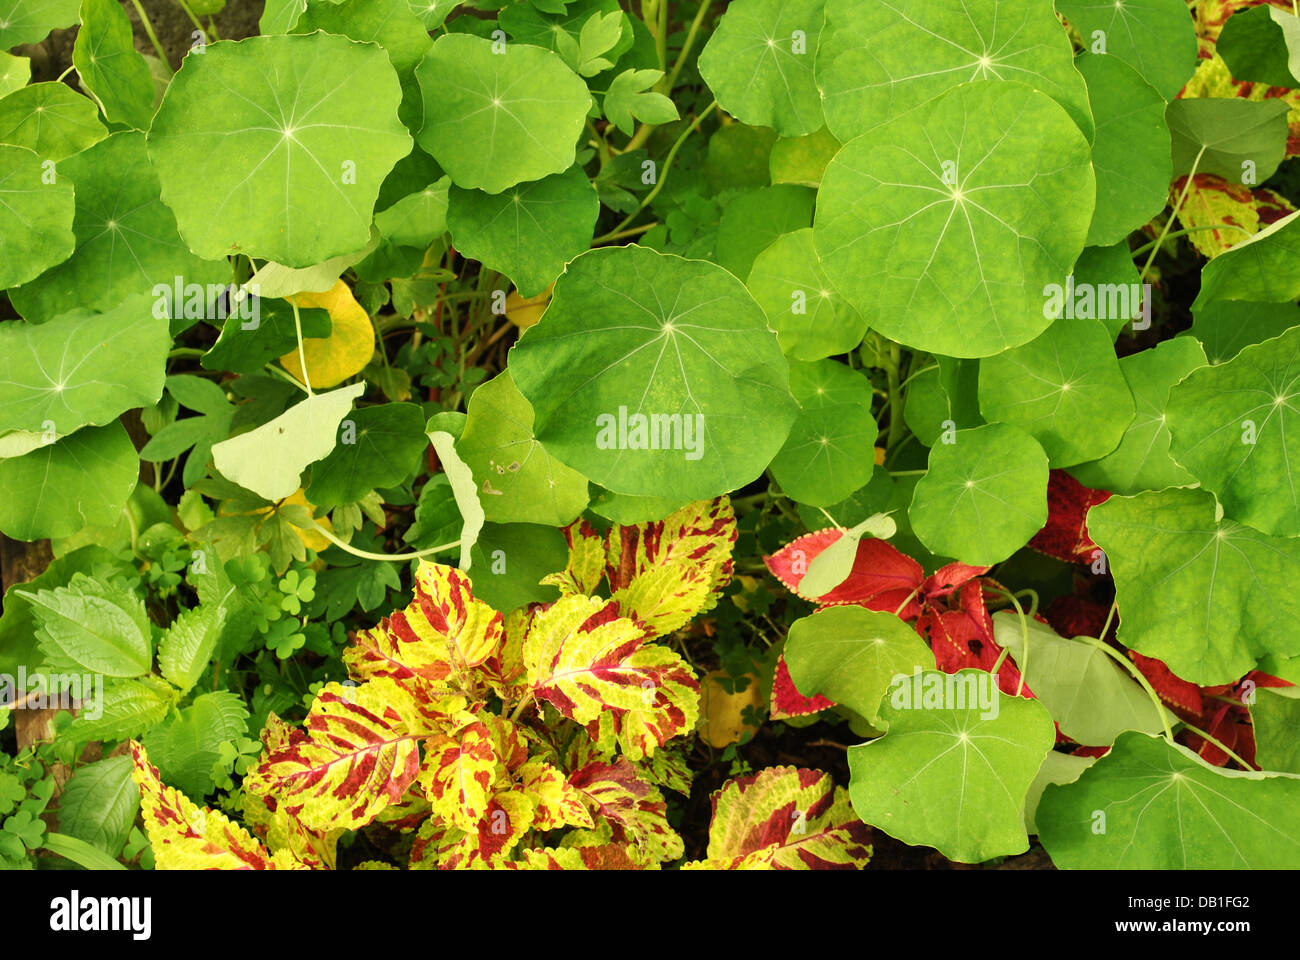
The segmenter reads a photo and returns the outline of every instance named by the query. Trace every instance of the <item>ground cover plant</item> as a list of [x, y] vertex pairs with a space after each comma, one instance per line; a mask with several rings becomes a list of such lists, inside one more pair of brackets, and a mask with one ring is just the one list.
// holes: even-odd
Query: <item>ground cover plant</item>
[[1291, 4], [1225, 0], [733, 0], [342, 0], [0, 0], [0, 865], [16, 869], [505, 869], [1280, 868], [1300, 866], [1300, 495], [1300, 313], [1300, 22]]

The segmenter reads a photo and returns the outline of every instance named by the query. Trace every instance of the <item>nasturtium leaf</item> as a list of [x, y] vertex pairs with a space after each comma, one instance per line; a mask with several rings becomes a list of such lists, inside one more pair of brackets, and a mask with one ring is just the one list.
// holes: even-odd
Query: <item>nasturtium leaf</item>
[[58, 162], [82, 151], [107, 137], [109, 133], [98, 119], [98, 110], [92, 101], [62, 83], [46, 82], [29, 85], [0, 99], [0, 142], [29, 148], [39, 154], [42, 160]]
[[114, 524], [138, 480], [139, 462], [134, 446], [120, 421], [102, 427], [86, 428], [18, 457], [0, 460], [0, 487], [7, 495], [0, 499], [0, 531], [20, 540], [67, 537], [87, 526]]
[[1293, 302], [1300, 298], [1300, 210], [1277, 221], [1210, 261], [1202, 270], [1200, 291], [1192, 305], [1194, 315], [1213, 303], [1228, 300], [1276, 303]]
[[1025, 545], [1047, 521], [1048, 457], [1038, 442], [1021, 428], [1007, 423], [993, 423], [953, 433], [953, 443], [938, 443], [931, 448], [927, 470], [916, 485], [909, 513], [913, 530], [931, 552], [974, 565], [991, 565], [1002, 561]]
[[478, 387], [470, 397], [466, 425], [455, 447], [472, 471], [486, 518], [495, 523], [522, 522], [561, 526], [571, 522], [588, 505], [587, 479], [551, 456], [534, 435], [534, 411], [518, 390], [508, 370]]
[[1119, 365], [1132, 392], [1137, 412], [1116, 449], [1102, 458], [1071, 468], [1070, 473], [1086, 486], [1125, 495], [1195, 482], [1195, 478], [1169, 455], [1170, 430], [1167, 420], [1169, 390], [1192, 371], [1205, 365], [1205, 355], [1196, 339], [1189, 337], [1179, 337], [1120, 359]]
[[106, 314], [77, 310], [40, 325], [12, 322], [0, 323], [0, 435], [9, 430], [42, 431], [52, 426], [63, 437], [86, 425], [104, 426], [128, 409], [151, 406], [161, 397], [170, 338], [167, 319], [154, 316], [150, 297], [136, 295]]
[[589, 507], [591, 511], [618, 524], [634, 524], [649, 521], [662, 520], [688, 503], [678, 499], [618, 494], [596, 487], [591, 491], [592, 497]]
[[872, 611], [856, 605], [828, 606], [794, 622], [790, 628], [784, 654], [791, 678], [801, 695], [810, 697], [819, 694], [847, 707], [873, 723], [878, 718], [881, 701], [898, 674], [909, 677], [918, 669], [934, 670], [934, 654], [915, 630], [892, 613]]
[[[826, 25], [816, 62], [816, 74], [830, 131], [841, 141], [849, 140], [961, 84], [979, 80], [1024, 82], [1058, 102], [1089, 141], [1094, 133], [1085, 84], [1074, 68], [1071, 45], [1049, 5], [1018, 0], [942, 0], [923, 3], [907, 0], [865, 3], [860, 0], [827, 0]], [[1050, 136], [1040, 129], [1037, 137]]]
[[821, 97], [812, 73], [823, 22], [825, 0], [737, 0], [728, 5], [715, 30], [699, 56], [698, 69], [723, 109], [746, 123], [773, 128], [783, 136], [794, 137], [811, 134], [823, 126]]
[[1246, 346], [1280, 336], [1294, 326], [1300, 326], [1300, 311], [1295, 303], [1254, 303], [1246, 301], [1224, 300], [1214, 302], [1195, 312], [1192, 327], [1186, 334], [1196, 338], [1202, 344], [1208, 363], [1220, 364], [1231, 360]]
[[633, 495], [706, 499], [741, 487], [759, 475], [784, 443], [798, 410], [788, 389], [788, 365], [763, 313], [739, 281], [716, 265], [629, 246], [594, 250], [575, 259], [556, 283], [553, 300], [542, 320], [527, 331], [511, 352], [510, 367], [516, 385], [535, 410], [535, 435], [549, 453], [609, 490]]
[[131, 23], [118, 0], [81, 0], [80, 24], [73, 52], [73, 61], [83, 86], [98, 98], [109, 121], [126, 124], [139, 130], [147, 130], [153, 117], [154, 85], [149, 66], [142, 55], [135, 50]]
[[412, 140], [395, 115], [402, 91], [390, 63], [380, 48], [320, 32], [305, 36], [269, 36], [207, 45], [203, 56], [186, 57], [167, 90], [149, 133], [149, 156], [162, 183], [163, 198], [176, 215], [182, 236], [198, 255], [211, 258], [240, 253], [294, 267], [308, 267], [366, 244], [379, 187], [396, 162], [410, 152]]
[[[461, 571], [468, 571], [472, 563], [472, 549], [485, 522], [485, 514], [471, 469], [460, 457], [456, 450], [454, 436], [445, 430], [431, 429], [427, 434], [450, 485], [456, 505], [462, 520], [460, 529], [458, 566]], [[432, 419], [425, 429], [433, 425]]]
[[1295, 832], [1295, 811], [1300, 801], [1300, 779], [1294, 776], [1219, 769], [1207, 765], [1186, 748], [1161, 738], [1130, 731], [1120, 736], [1108, 754], [1100, 758], [1071, 785], [1046, 787], [1036, 813], [1039, 838], [1057, 867], [1064, 869], [1290, 869], [1300, 860], [1300, 841]]
[[1051, 627], [1008, 611], [992, 614], [994, 637], [999, 646], [1007, 648], [1024, 675], [1025, 683], [1048, 710], [1064, 735], [1080, 744], [1108, 747], [1122, 731], [1133, 730], [1154, 734], [1164, 729], [1160, 714], [1143, 688], [1105, 652], [1086, 642], [1059, 636]]
[[1038, 701], [1002, 695], [991, 673], [966, 668], [953, 675], [926, 670], [897, 682], [881, 703], [877, 726], [887, 729], [883, 737], [849, 749], [850, 793], [855, 810], [864, 821], [907, 843], [933, 846], [951, 860], [970, 863], [1023, 852], [1029, 848], [1022, 817], [1027, 790], [1054, 741], [1054, 727], [1046, 709]]
[[724, 209], [718, 225], [715, 261], [742, 280], [748, 276], [758, 254], [782, 235], [811, 227], [816, 194], [811, 188], [784, 184], [778, 186], [764, 187], [735, 197]]
[[402, 75], [411, 70], [432, 45], [428, 31], [407, 0], [348, 0], [340, 3], [333, 0], [314, 0], [292, 28], [293, 33], [308, 34], [318, 30], [345, 36], [356, 41], [377, 43], [384, 49], [397, 72]]
[[[217, 340], [200, 359], [200, 364], [205, 370], [228, 371], [243, 374], [255, 374], [274, 359], [296, 349], [297, 339], [293, 307], [287, 300], [259, 297], [256, 301], [257, 315], [245, 319], [237, 310], [229, 311]], [[300, 307], [298, 320], [305, 340], [329, 338], [332, 328], [330, 317], [325, 309]]]
[[463, 34], [448, 34], [439, 38], [415, 70], [424, 96], [424, 120], [418, 143], [440, 163], [458, 187], [498, 193], [513, 185], [565, 171], [574, 164], [578, 139], [592, 101], [586, 85], [556, 54], [528, 44], [507, 43], [503, 53], [494, 52], [494, 41]]
[[568, 558], [568, 548], [562, 533], [553, 526], [528, 523], [493, 524], [489, 522], [480, 532], [472, 552], [472, 562], [469, 572], [473, 579], [475, 596], [503, 615], [531, 603], [548, 603], [559, 598], [559, 591], [554, 586], [540, 584], [543, 578], [564, 567]]
[[384, 239], [398, 245], [426, 248], [447, 230], [450, 178], [444, 176], [420, 190], [404, 197], [375, 216], [375, 227]]
[[218, 283], [230, 280], [230, 267], [224, 260], [204, 261], [193, 255], [177, 233], [175, 218], [159, 198], [159, 183], [146, 154], [144, 134], [133, 131], [116, 134], [61, 162], [58, 173], [60, 180], [66, 177], [75, 186], [75, 212], [73, 226], [78, 245], [72, 257], [9, 294], [16, 310], [29, 321], [41, 322], [78, 307], [107, 311], [116, 307], [132, 294], [152, 292], [157, 284], [172, 288], [178, 276], [185, 283]]
[[747, 288], [763, 309], [785, 353], [794, 360], [813, 361], [851, 351], [862, 341], [867, 329], [867, 322], [833, 287], [823, 268], [814, 247], [812, 228], [806, 228], [780, 236], [755, 258], [747, 280]]
[[1249, 706], [1256, 749], [1255, 760], [1263, 770], [1300, 774], [1300, 697], [1295, 696], [1296, 687], [1279, 689], [1262, 688], [1255, 691], [1255, 702]]
[[879, 431], [872, 415], [873, 387], [865, 375], [829, 358], [813, 363], [793, 363], [790, 367], [790, 391], [801, 408], [787, 440], [770, 465], [771, 474], [786, 495], [797, 502], [818, 506], [833, 505], [869, 482], [875, 465], [875, 441]]
[[780, 138], [771, 148], [769, 159], [769, 171], [772, 184], [791, 183], [815, 188], [819, 186], [826, 167], [842, 144], [823, 126], [820, 130], [806, 136], [791, 138]]
[[564, 269], [566, 263], [589, 248], [600, 207], [597, 194], [580, 166], [575, 165], [565, 172], [527, 183], [520, 183], [497, 194], [451, 186], [447, 212], [447, 223], [457, 252], [509, 277], [525, 298], [541, 294]]
[[979, 373], [979, 408], [988, 421], [1006, 421], [1024, 428], [1037, 439], [1047, 453], [1052, 467], [1064, 467], [1105, 456], [1118, 446], [1134, 416], [1134, 401], [1116, 358], [1111, 336], [1099, 320], [1060, 318], [1032, 342], [981, 362]]
[[29, 57], [16, 56], [0, 51], [0, 98], [27, 85], [31, 77], [31, 62]]
[[147, 673], [152, 663], [150, 626], [143, 599], [118, 581], [108, 582], [75, 572], [66, 587], [21, 593], [31, 606], [36, 625], [36, 632], [46, 668], [83, 670], [111, 677], [131, 678]]
[[299, 307], [326, 309], [331, 323], [329, 335], [323, 339], [304, 338], [301, 354], [306, 359], [306, 370], [304, 374], [299, 350], [293, 348], [280, 358], [280, 364], [298, 379], [314, 388], [332, 387], [361, 372], [371, 360], [375, 351], [375, 332], [371, 320], [345, 281], [340, 279], [325, 293], [306, 292], [295, 295], [291, 300]]
[[1198, 53], [1197, 36], [1190, 12], [1183, 0], [1065, 0], [1056, 0], [1057, 9], [1077, 30], [1086, 49], [1115, 56], [1132, 66], [1167, 101], [1173, 100], [1196, 69]]
[[12, 287], [33, 279], [73, 254], [75, 238], [72, 229], [75, 205], [73, 187], [66, 179], [46, 180], [44, 163], [37, 154], [23, 147], [0, 144], [0, 288]]
[[818, 197], [814, 239], [828, 277], [880, 334], [914, 348], [959, 357], [988, 356], [1030, 340], [1047, 327], [1041, 291], [1048, 283], [1062, 283], [1083, 248], [1096, 192], [1088, 144], [1062, 109], [1048, 97], [1024, 85], [1007, 81], [979, 81], [963, 85], [845, 145], [828, 167]]
[[139, 805], [139, 792], [132, 779], [132, 759], [128, 756], [114, 756], [78, 767], [72, 779], [68, 781], [60, 798], [58, 814], [60, 831], [89, 843], [113, 857], [120, 852], [134, 822]]
[[409, 403], [392, 403], [358, 409], [344, 419], [339, 427], [340, 441], [326, 458], [313, 466], [307, 496], [314, 505], [325, 508], [356, 502], [372, 489], [396, 487], [414, 473], [429, 442], [426, 434], [424, 412], [418, 405]]
[[937, 358], [937, 367], [928, 370], [922, 369], [909, 376], [904, 417], [907, 426], [924, 446], [932, 446], [940, 441], [953, 442], [955, 430], [980, 426], [985, 422], [979, 411], [978, 400], [978, 375], [979, 361], [954, 359], [941, 356]]
[[1300, 88], [1300, 19], [1293, 13], [1265, 3], [1255, 7], [1240, 8], [1224, 23], [1214, 50], [1225, 61], [1235, 80], [1256, 82], [1275, 87]]
[[266, 0], [263, 12], [259, 20], [258, 26], [259, 34], [270, 35], [287, 33], [293, 28], [307, 7], [308, 0]]
[[1117, 243], [1161, 212], [1166, 204], [1171, 173], [1170, 135], [1164, 119], [1166, 101], [1131, 67], [1116, 56], [1087, 54], [1080, 56], [1075, 64], [1086, 81], [1096, 126], [1092, 157], [1097, 184], [1097, 200], [1087, 239], [1088, 244], [1104, 246]]
[[731, 123], [719, 127], [710, 137], [702, 172], [712, 193], [717, 194], [729, 191], [753, 189], [770, 185], [769, 159], [770, 151], [778, 138], [775, 131], [742, 123]]
[[161, 776], [188, 795], [202, 797], [214, 790], [213, 767], [221, 757], [220, 745], [247, 735], [248, 710], [241, 698], [236, 694], [224, 690], [201, 694], [190, 704], [171, 716], [163, 723], [147, 731], [142, 741]]
[[1088, 533], [1105, 552], [1116, 583], [1120, 642], [1142, 654], [1162, 660], [1178, 677], [1204, 686], [1234, 682], [1255, 667], [1257, 660], [1270, 653], [1286, 658], [1300, 655], [1300, 638], [1276, 625], [1300, 614], [1300, 598], [1293, 586], [1300, 575], [1300, 540], [1271, 537], [1226, 517], [1216, 521], [1216, 499], [1206, 491], [1172, 488], [1131, 497], [1114, 497], [1088, 511]]
[[23, 44], [39, 43], [53, 30], [72, 26], [77, 22], [81, 0], [0, 0], [0, 50], [8, 50]]
[[1122, 332], [1144, 330], [1150, 325], [1152, 305], [1148, 286], [1139, 283], [1139, 273], [1127, 240], [1122, 240], [1110, 246], [1086, 246], [1075, 265], [1072, 277], [1058, 295], [1056, 288], [1044, 292], [1050, 307], [1060, 306], [1052, 312], [1058, 317], [1100, 320], [1110, 332], [1113, 342]]
[[1026, 796], [1025, 807], [1025, 823], [1027, 832], [1032, 835], [1038, 833], [1035, 818], [1042, 794], [1048, 785], [1073, 783], [1087, 769], [1094, 763], [1096, 758], [1062, 753], [1052, 750], [1047, 755]]
[[441, 27], [447, 16], [462, 0], [406, 0], [413, 12], [422, 19], [426, 31], [433, 31]]
[[277, 501], [289, 496], [300, 487], [299, 476], [308, 465], [325, 457], [335, 448], [339, 434], [339, 424], [351, 408], [353, 400], [365, 392], [365, 383], [359, 383], [328, 392], [310, 395], [274, 419], [248, 432], [214, 445], [212, 451], [215, 467], [223, 476], [270, 501]]
[[1180, 176], [1192, 172], [1214, 174], [1234, 183], [1251, 183], [1262, 182], [1272, 176], [1286, 154], [1289, 130], [1287, 122], [1288, 105], [1279, 99], [1256, 102], [1239, 98], [1188, 98], [1175, 100], [1167, 106], [1166, 119], [1172, 139], [1173, 175]]
[[1300, 449], [1293, 453], [1300, 424], [1300, 400], [1300, 326], [1262, 343], [1247, 346], [1231, 361], [1191, 373], [1170, 391], [1166, 409], [1172, 457], [1218, 498], [1228, 516], [1273, 536], [1292, 537], [1300, 533], [1300, 477]]

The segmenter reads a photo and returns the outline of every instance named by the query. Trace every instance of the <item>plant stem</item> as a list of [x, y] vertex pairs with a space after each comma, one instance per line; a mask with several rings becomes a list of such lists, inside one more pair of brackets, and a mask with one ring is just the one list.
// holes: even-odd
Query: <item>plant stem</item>
[[1161, 248], [1193, 182], [1195, 174], [1201, 159], [1207, 147], [1203, 145], [1195, 158], [1188, 173], [1183, 187], [1161, 233], [1157, 239], [1153, 248], [1139, 276], [1139, 284], [1144, 281], [1154, 260]]
[[301, 372], [304, 384], [309, 397], [313, 395], [305, 359], [304, 342], [301, 328], [300, 313], [295, 298], [289, 298], [293, 310], [295, 322], [295, 331]]
[[208, 32], [192, 11], [186, 0], [174, 0], [181, 8], [197, 29], [206, 37]]
[[159, 58], [167, 69], [169, 74], [173, 73], [169, 60], [148, 16], [139, 0], [131, 0], [134, 7], [140, 19], [143, 28], [157, 53]]
[[1253, 770], [1257, 768], [1245, 761], [1220, 741], [1207, 732], [1183, 720], [1181, 724], [1182, 728], [1189, 730], [1220, 749], [1231, 759], [1237, 763], [1245, 770]]
[[509, 719], [513, 722], [517, 721], [526, 707], [534, 699], [531, 692], [524, 697], [519, 702], [511, 714]]
[[192, 357], [201, 357], [208, 351], [198, 348], [191, 348], [179, 347], [171, 350], [168, 355], [169, 358]]
[[1140, 684], [1145, 690], [1156, 707], [1163, 726], [1166, 738], [1172, 743], [1173, 735], [1168, 716], [1163, 703], [1147, 679], [1135, 665], [1101, 640], [1085, 636], [1080, 636], [1074, 639], [1091, 644], [1101, 650], [1125, 668]]
[[268, 370], [302, 390], [310, 394], [310, 389], [287, 371], [273, 364], [267, 363], [264, 368]]
[[414, 552], [399, 554], [384, 554], [367, 551], [354, 547], [338, 538], [329, 530], [312, 519], [311, 523], [315, 530], [336, 546], [353, 555], [365, 559], [395, 562], [403, 562], [455, 548], [460, 546], [460, 540]]
[[[686, 38], [670, 72], [656, 84], [656, 91], [666, 94], [670, 94], [694, 45], [702, 22], [711, 5], [712, 0], [702, 0], [688, 31]], [[638, 127], [633, 136], [620, 152], [625, 153], [640, 148], [647, 140], [657, 125], [643, 123]]]
[[[1170, 239], [1201, 231], [1221, 229], [1233, 229], [1249, 236], [1249, 231], [1235, 224], [1225, 222], [1215, 224], [1192, 227], [1169, 232], [1165, 238]], [[1151, 241], [1131, 251], [1131, 257], [1137, 257], [1155, 247], [1156, 241]]]
[[609, 242], [643, 234], [659, 225], [657, 220], [648, 224], [622, 230], [606, 235], [599, 240], [593, 243]]
[[903, 408], [900, 377], [901, 355], [901, 347], [897, 344], [891, 344], [889, 348], [889, 364], [886, 370], [889, 396], [889, 424], [886, 448], [893, 449], [901, 439], [905, 428], [902, 412]]
[[57, 77], [55, 82], [61, 82], [75, 69], [75, 65], [71, 64]]

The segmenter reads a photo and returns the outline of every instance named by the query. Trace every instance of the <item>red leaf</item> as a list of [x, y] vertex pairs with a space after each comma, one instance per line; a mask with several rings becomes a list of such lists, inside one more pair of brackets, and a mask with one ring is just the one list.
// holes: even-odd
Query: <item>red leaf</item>
[[[990, 672], [1002, 651], [993, 638], [992, 622], [984, 601], [982, 587], [979, 581], [971, 581], [961, 588], [958, 609], [942, 611], [929, 606], [917, 621], [918, 632], [929, 638], [939, 669], [951, 674], [969, 666]], [[999, 688], [1008, 695], [1015, 695], [1021, 675], [1008, 657], [998, 671]], [[1032, 699], [1032, 693], [1026, 685], [1021, 693]]]
[[[812, 599], [823, 605], [858, 604], [877, 611], [895, 612], [906, 599], [906, 605], [899, 614], [903, 619], [912, 619], [920, 613], [919, 601], [907, 598], [922, 585], [924, 571], [918, 562], [900, 552], [885, 540], [865, 538], [860, 541], [850, 573], [844, 582], [827, 593]], [[775, 554], [763, 558], [769, 570], [791, 591], [802, 596], [798, 588], [811, 562], [842, 535], [841, 530], [827, 529], [799, 537]]]
[[1162, 661], [1129, 650], [1130, 658], [1162, 699], [1171, 706], [1199, 717], [1205, 711], [1201, 687], [1177, 677]]
[[809, 698], [800, 694], [792, 680], [783, 653], [778, 659], [775, 672], [771, 698], [770, 715], [772, 719], [777, 720], [793, 717], [809, 715], [835, 705], [833, 701], [819, 694]]
[[1052, 470], [1049, 475], [1048, 496], [1049, 515], [1047, 523], [1029, 542], [1029, 546], [1045, 554], [1069, 563], [1092, 563], [1097, 546], [1089, 537], [1086, 526], [1087, 511], [1093, 506], [1109, 499], [1111, 493], [1087, 488], [1062, 470]]

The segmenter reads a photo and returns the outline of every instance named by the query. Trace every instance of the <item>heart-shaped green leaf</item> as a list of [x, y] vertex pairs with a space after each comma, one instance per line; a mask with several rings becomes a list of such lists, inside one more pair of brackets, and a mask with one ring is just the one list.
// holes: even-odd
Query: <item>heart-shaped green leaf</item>
[[1300, 19], [1293, 13], [1268, 4], [1239, 9], [1224, 23], [1214, 50], [1226, 63], [1234, 79], [1288, 88], [1300, 88]]
[[1289, 131], [1287, 122], [1288, 106], [1278, 99], [1256, 102], [1238, 98], [1192, 98], [1175, 100], [1167, 106], [1166, 119], [1172, 138], [1172, 169], [1176, 177], [1193, 171], [1214, 174], [1234, 183], [1252, 184], [1262, 182], [1272, 176], [1286, 154]]

